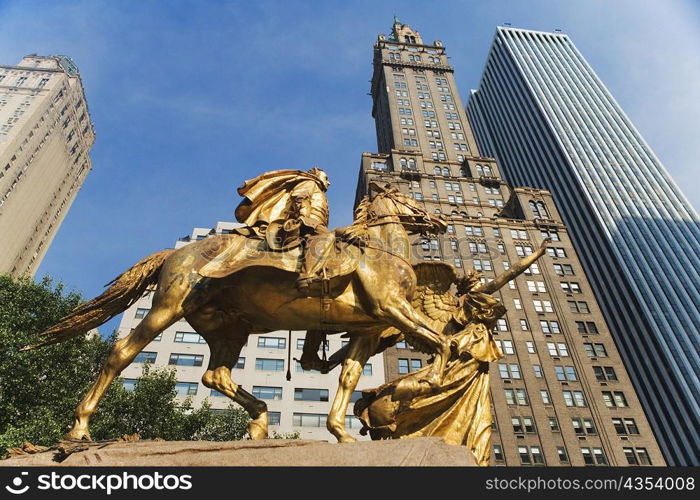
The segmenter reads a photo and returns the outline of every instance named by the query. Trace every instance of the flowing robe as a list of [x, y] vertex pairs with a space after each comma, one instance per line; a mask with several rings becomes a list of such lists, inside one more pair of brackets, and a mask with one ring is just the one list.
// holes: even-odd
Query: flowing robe
[[498, 360], [503, 356], [493, 338], [492, 329], [497, 319], [504, 314], [505, 308], [491, 295], [471, 291], [464, 299], [460, 313], [464, 328], [450, 336], [453, 347], [452, 355], [446, 366], [440, 390], [437, 394], [420, 395], [409, 400], [396, 399], [394, 394], [396, 387], [402, 380], [410, 378], [419, 379], [431, 369], [429, 365], [374, 389], [364, 390], [361, 398], [355, 403], [354, 412], [364, 424], [363, 433], [369, 432], [373, 439], [387, 439], [434, 436], [441, 437], [449, 444], [464, 445], [471, 450], [478, 465], [488, 465], [491, 451], [491, 429], [492, 421], [489, 397], [489, 363]]

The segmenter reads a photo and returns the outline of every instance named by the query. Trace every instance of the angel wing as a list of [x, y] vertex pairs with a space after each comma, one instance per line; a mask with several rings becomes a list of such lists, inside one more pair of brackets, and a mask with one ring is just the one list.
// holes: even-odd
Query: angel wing
[[458, 299], [450, 290], [457, 277], [454, 267], [442, 262], [426, 262], [413, 265], [417, 278], [417, 288], [412, 301], [412, 305], [426, 316], [435, 322], [436, 330], [441, 331], [444, 327], [453, 317], [459, 305]]

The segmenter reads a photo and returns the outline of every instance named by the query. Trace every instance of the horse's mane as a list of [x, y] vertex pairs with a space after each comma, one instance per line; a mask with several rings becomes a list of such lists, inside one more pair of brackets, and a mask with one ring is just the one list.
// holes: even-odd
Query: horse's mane
[[371, 202], [368, 196], [364, 196], [356, 208], [354, 214], [354, 219], [353, 224], [366, 224], [370, 219], [370, 212]]

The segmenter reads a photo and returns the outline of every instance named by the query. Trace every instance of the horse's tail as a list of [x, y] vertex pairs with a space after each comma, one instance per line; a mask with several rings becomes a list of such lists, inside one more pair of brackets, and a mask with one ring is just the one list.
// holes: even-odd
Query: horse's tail
[[141, 297], [149, 286], [157, 281], [162, 266], [165, 260], [174, 250], [168, 249], [152, 254], [138, 262], [129, 269], [107, 284], [109, 288], [99, 296], [78, 306], [67, 316], [61, 319], [59, 323], [38, 334], [47, 340], [25, 347], [21, 350], [28, 350], [61, 342], [85, 333], [107, 321], [125, 310]]

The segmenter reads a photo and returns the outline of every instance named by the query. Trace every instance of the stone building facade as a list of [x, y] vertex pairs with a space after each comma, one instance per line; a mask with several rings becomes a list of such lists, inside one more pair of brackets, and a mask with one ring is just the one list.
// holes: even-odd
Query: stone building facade
[[44, 56], [29, 55], [16, 66], [0, 66], [0, 273], [6, 272], [16, 275], [35, 273], [87, 175], [91, 169], [91, 161], [88, 153], [94, 141], [94, 133], [79, 72], [74, 63], [67, 56]]

